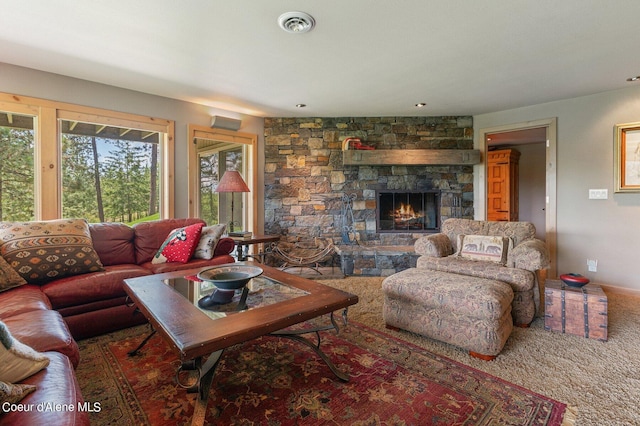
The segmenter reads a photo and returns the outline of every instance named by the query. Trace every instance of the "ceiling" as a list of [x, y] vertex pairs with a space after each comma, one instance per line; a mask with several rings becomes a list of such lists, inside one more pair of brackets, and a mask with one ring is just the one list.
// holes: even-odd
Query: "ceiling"
[[[322, 116], [414, 116], [475, 115], [639, 85], [625, 80], [640, 74], [639, 35], [640, 0], [497, 0], [475, 1], [449, 0], [407, 0], [387, 1], [355, 0], [189, 0], [185, 1], [165, 0], [30, 0], [27, 5], [23, 2], [0, 0], [0, 62], [8, 63], [251, 115], [267, 117]], [[317, 27], [305, 34], [287, 34], [276, 25], [280, 14], [298, 9], [314, 16]], [[422, 108], [414, 107], [419, 101], [428, 104]], [[295, 108], [302, 102], [307, 108]]]

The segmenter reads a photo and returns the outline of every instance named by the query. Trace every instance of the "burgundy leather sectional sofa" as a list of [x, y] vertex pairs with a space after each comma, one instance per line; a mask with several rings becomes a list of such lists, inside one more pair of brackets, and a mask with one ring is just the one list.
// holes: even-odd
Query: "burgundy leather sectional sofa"
[[[173, 229], [204, 222], [199, 219], [187, 219], [168, 219], [136, 224], [132, 227], [118, 223], [91, 224], [90, 229], [94, 247], [104, 267], [103, 271], [61, 278], [42, 285], [26, 284], [0, 293], [0, 320], [5, 323], [14, 338], [36, 350], [47, 354], [50, 359], [50, 366], [21, 382], [37, 385], [37, 390], [20, 401], [20, 405], [25, 408], [33, 407], [32, 411], [0, 411], [0, 425], [54, 424], [75, 425], [89, 425], [88, 412], [78, 410], [78, 403], [84, 403], [74, 371], [80, 361], [77, 340], [117, 330], [146, 322], [143, 316], [135, 312], [133, 307], [127, 305], [122, 282], [126, 278], [234, 262], [234, 258], [230, 255], [235, 245], [231, 238], [220, 238], [212, 260], [193, 259], [187, 263], [173, 263], [151, 264], [152, 258]], [[37, 411], [39, 403], [74, 406], [74, 410], [57, 410]]]

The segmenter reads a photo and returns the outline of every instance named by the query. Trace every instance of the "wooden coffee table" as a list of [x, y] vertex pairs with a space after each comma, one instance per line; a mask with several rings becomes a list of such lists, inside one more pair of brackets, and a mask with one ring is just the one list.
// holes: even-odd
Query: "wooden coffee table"
[[[339, 333], [339, 327], [333, 313], [342, 310], [342, 320], [346, 324], [348, 307], [358, 302], [358, 297], [334, 288], [254, 262], [237, 262], [262, 268], [264, 273], [250, 282], [245, 292], [239, 290], [231, 303], [214, 309], [200, 309], [197, 303], [200, 297], [213, 291], [211, 283], [194, 281], [185, 279], [211, 267], [139, 277], [124, 280], [124, 287], [131, 301], [148, 320], [154, 329], [152, 333], [159, 332], [178, 354], [182, 362], [176, 373], [177, 382], [189, 392], [198, 392], [192, 424], [203, 424], [211, 385], [216, 368], [225, 348], [269, 334], [291, 339], [305, 344], [317, 354], [340, 380], [349, 381], [348, 375], [336, 368], [329, 358], [320, 348], [320, 332], [332, 329]], [[321, 316], [329, 313], [330, 325], [287, 329], [290, 327]], [[237, 310], [242, 304], [237, 300], [245, 296], [247, 309]], [[134, 354], [144, 346], [150, 335], [130, 354]], [[311, 341], [303, 335], [313, 333], [318, 341]], [[185, 377], [190, 377], [189, 383], [185, 383]]]

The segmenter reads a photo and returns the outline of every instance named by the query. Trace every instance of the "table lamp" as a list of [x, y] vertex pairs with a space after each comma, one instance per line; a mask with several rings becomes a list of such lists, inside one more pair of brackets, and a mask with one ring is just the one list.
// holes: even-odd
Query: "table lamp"
[[234, 198], [233, 193], [238, 192], [245, 193], [250, 191], [247, 185], [238, 171], [226, 171], [218, 184], [215, 192], [228, 192], [232, 193], [231, 198], [231, 219], [229, 227], [230, 232], [234, 232]]

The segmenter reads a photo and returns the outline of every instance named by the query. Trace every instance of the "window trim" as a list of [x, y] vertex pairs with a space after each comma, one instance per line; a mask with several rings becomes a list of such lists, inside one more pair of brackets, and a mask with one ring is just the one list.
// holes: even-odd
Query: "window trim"
[[34, 208], [36, 220], [61, 219], [62, 211], [61, 160], [60, 156], [61, 136], [59, 125], [59, 120], [99, 122], [111, 126], [132, 128], [164, 133], [161, 150], [162, 159], [160, 213], [162, 218], [174, 218], [175, 168], [174, 162], [175, 140], [175, 122], [170, 120], [54, 101], [5, 93], [0, 92], [0, 110], [35, 116], [34, 146], [35, 193]]
[[188, 211], [190, 217], [199, 217], [199, 187], [199, 163], [196, 139], [205, 139], [244, 145], [243, 154], [246, 159], [245, 163], [244, 178], [251, 191], [249, 195], [245, 195], [243, 212], [246, 223], [250, 226], [249, 230], [256, 232], [258, 223], [255, 206], [257, 205], [257, 190], [258, 185], [257, 178], [257, 135], [253, 134], [213, 128], [191, 124], [188, 124], [188, 184], [189, 206]]

